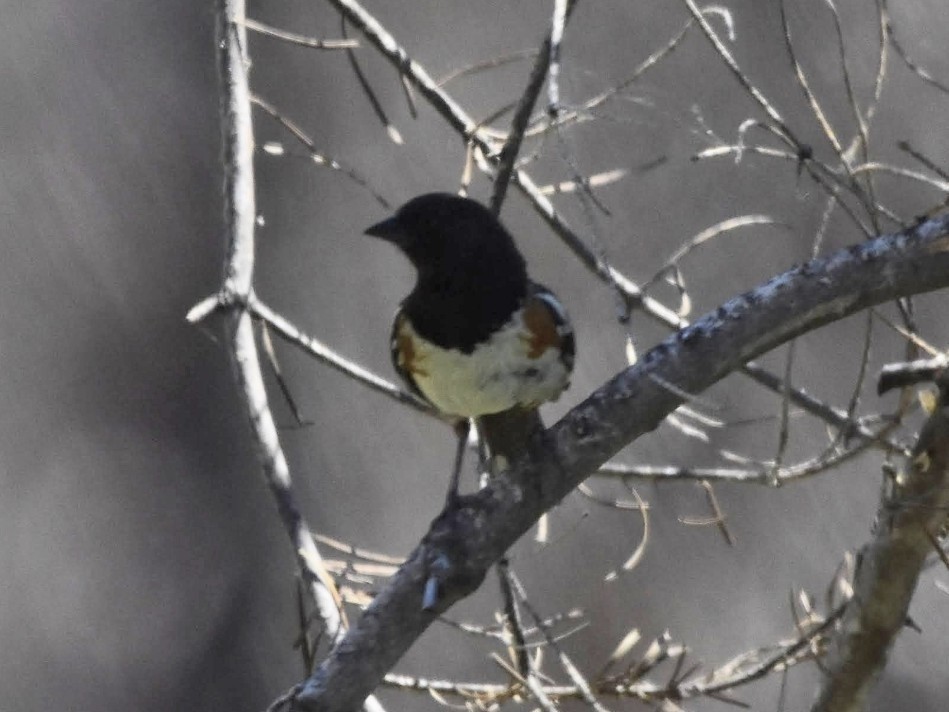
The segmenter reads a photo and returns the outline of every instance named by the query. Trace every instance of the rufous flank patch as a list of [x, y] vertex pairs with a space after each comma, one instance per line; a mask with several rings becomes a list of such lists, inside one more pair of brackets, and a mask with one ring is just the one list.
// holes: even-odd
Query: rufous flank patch
[[396, 345], [399, 366], [406, 372], [410, 374], [424, 377], [428, 375], [426, 371], [418, 364], [422, 360], [417, 353], [411, 331], [407, 327], [407, 322], [403, 315], [400, 315], [400, 323], [397, 330]]
[[523, 314], [524, 325], [529, 335], [524, 339], [528, 342], [529, 350], [527, 356], [531, 359], [538, 359], [548, 348], [561, 346], [561, 338], [558, 332], [556, 323], [548, 308], [541, 299], [531, 298], [524, 307]]

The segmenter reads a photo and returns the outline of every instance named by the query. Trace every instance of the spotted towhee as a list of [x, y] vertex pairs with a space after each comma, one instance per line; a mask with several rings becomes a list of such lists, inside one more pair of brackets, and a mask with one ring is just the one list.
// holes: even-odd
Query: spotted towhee
[[[407, 256], [417, 271], [417, 282], [396, 313], [391, 338], [391, 350], [394, 367], [410, 389], [443, 413], [458, 420], [460, 438], [466, 437], [469, 419], [518, 408], [529, 409], [556, 398], [567, 388], [574, 361], [575, 343], [567, 312], [550, 290], [529, 280], [525, 261], [509, 232], [489, 210], [473, 200], [439, 193], [420, 196], [400, 207], [394, 216], [368, 228], [365, 233], [393, 243]], [[449, 494], [449, 504], [455, 499], [462, 441]]]

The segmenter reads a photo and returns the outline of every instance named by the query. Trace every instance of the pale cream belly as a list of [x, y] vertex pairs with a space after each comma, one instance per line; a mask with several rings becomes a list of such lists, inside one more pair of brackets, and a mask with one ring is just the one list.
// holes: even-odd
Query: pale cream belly
[[412, 375], [420, 391], [440, 411], [456, 416], [473, 417], [498, 412], [517, 406], [535, 406], [558, 397], [568, 384], [569, 372], [559, 357], [558, 349], [548, 348], [536, 358], [528, 358], [529, 346], [523, 335], [523, 325], [517, 320], [510, 323], [490, 340], [477, 346], [469, 355], [453, 349], [441, 349], [412, 334], [415, 351], [412, 363]]

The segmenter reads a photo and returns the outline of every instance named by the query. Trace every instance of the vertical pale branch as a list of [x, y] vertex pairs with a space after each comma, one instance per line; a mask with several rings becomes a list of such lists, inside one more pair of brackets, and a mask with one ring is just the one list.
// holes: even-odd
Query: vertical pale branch
[[838, 636], [832, 647], [822, 691], [811, 712], [858, 712], [863, 709], [874, 684], [884, 667], [889, 650], [896, 636], [906, 624], [909, 606], [927, 555], [932, 552], [936, 536], [946, 521], [949, 504], [949, 404], [946, 397], [949, 383], [943, 375], [937, 407], [922, 428], [915, 448], [903, 471], [895, 476], [878, 512], [875, 537], [860, 551], [854, 585], [854, 594], [847, 607]]
[[549, 99], [548, 110], [553, 116], [560, 108], [560, 73], [561, 67], [560, 62], [561, 46], [563, 39], [568, 9], [567, 0], [554, 0], [554, 9], [550, 35], [549, 50], [550, 57], [549, 62], [548, 95]]
[[225, 226], [228, 242], [225, 270], [225, 280], [220, 301], [234, 307], [229, 314], [231, 350], [236, 375], [253, 430], [266, 481], [276, 500], [280, 515], [292, 540], [300, 568], [316, 603], [330, 639], [335, 641], [344, 632], [338, 605], [329, 587], [320, 580], [321, 560], [308, 527], [295, 504], [288, 465], [280, 444], [276, 426], [270, 410], [254, 336], [252, 318], [243, 305], [252, 300], [256, 217], [253, 156], [254, 146], [249, 85], [243, 0], [221, 0], [219, 36], [219, 68], [221, 80], [221, 107], [225, 181]]
[[246, 39], [244, 2], [240, 0], [220, 0], [218, 25], [218, 49], [221, 125], [223, 148], [223, 166], [225, 175], [224, 196], [224, 219], [228, 242], [228, 250], [225, 265], [224, 293], [245, 298], [251, 294], [254, 262], [254, 230], [256, 214], [253, 163], [254, 142], [248, 72], [249, 59], [245, 55]]
[[[227, 238], [224, 284], [216, 299], [217, 306], [228, 309], [230, 349], [240, 393], [247, 411], [266, 482], [276, 501], [279, 513], [292, 542], [300, 571], [315, 602], [329, 640], [335, 642], [347, 631], [332, 580], [327, 576], [310, 530], [296, 506], [288, 465], [279, 440], [276, 426], [270, 410], [253, 331], [252, 318], [244, 306], [253, 300], [253, 280], [256, 213], [253, 158], [254, 144], [248, 71], [249, 61], [246, 54], [245, 5], [244, 0], [219, 0], [218, 52], [221, 98], [221, 122], [224, 169], [224, 225]], [[199, 305], [189, 316], [193, 321], [208, 312]], [[367, 710], [383, 709], [372, 697], [364, 704]]]

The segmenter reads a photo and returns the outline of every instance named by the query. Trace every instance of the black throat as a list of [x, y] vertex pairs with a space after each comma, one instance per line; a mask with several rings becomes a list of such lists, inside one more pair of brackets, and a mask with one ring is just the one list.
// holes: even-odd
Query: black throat
[[474, 244], [461, 240], [435, 263], [419, 269], [417, 285], [402, 304], [404, 312], [421, 337], [441, 347], [469, 353], [511, 319], [515, 310], [521, 306], [527, 294], [528, 281], [524, 259], [508, 236], [507, 240], [479, 240]]

